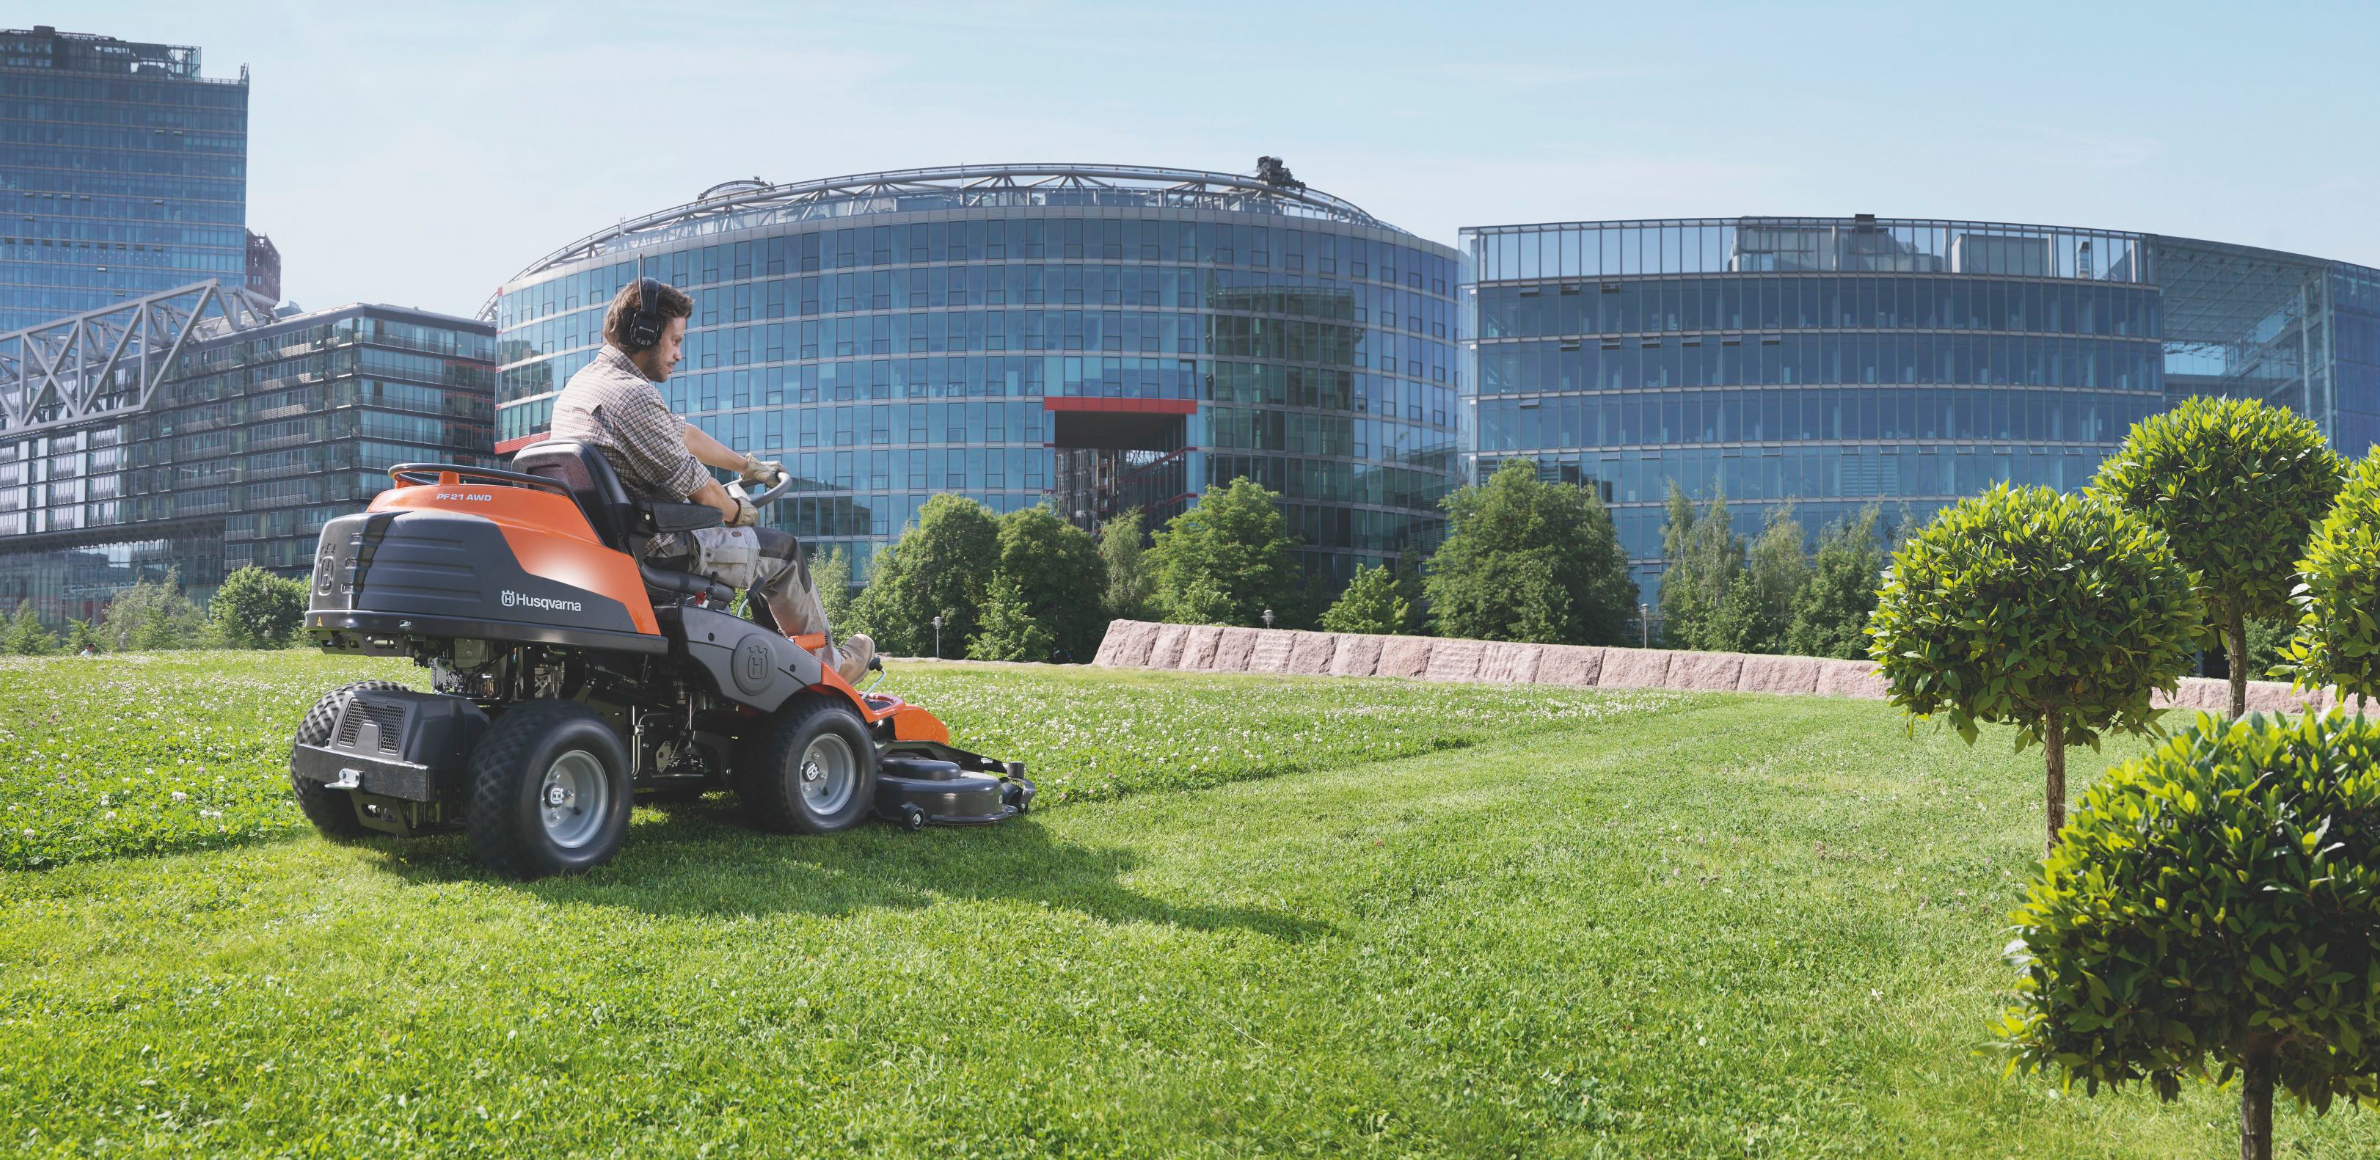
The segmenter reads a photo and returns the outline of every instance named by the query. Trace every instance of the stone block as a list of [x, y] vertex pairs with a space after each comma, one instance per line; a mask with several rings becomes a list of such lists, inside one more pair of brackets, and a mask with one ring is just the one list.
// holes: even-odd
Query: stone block
[[1748, 656], [1744, 659], [1737, 689], [1744, 692], [1796, 695], [1810, 695], [1816, 692], [1821, 663], [1815, 658], [1780, 656]]
[[1476, 677], [1480, 663], [1488, 646], [1487, 642], [1457, 639], [1438, 639], [1432, 649], [1427, 665], [1422, 674], [1424, 679], [1434, 681], [1470, 681]]
[[1100, 667], [1113, 667], [1117, 664], [1116, 655], [1125, 635], [1123, 629], [1134, 622], [1122, 619], [1111, 620], [1096, 652], [1093, 664]]
[[1605, 650], [1598, 679], [1599, 687], [1652, 688], [1666, 687], [1673, 654], [1667, 650], [1611, 648]]
[[1247, 671], [1261, 673], [1286, 673], [1289, 669], [1289, 663], [1297, 634], [1293, 630], [1260, 629], [1252, 649]]
[[1329, 673], [1340, 639], [1340, 634], [1302, 631], [1295, 634], [1287, 671], [1294, 674], [1320, 675]]
[[1201, 625], [1188, 627], [1177, 666], [1181, 670], [1206, 670], [1212, 667], [1217, 647], [1223, 630], [1221, 626]]
[[1249, 672], [1250, 659], [1259, 635], [1259, 630], [1239, 627], [1226, 627], [1221, 630], [1212, 665], [1213, 670], [1223, 672]]
[[1539, 683], [1591, 686], [1597, 683], [1605, 662], [1606, 648], [1591, 646], [1540, 645], [1536, 670], [1532, 679]]
[[2176, 719], [2168, 724], [2174, 726], [2201, 711], [2222, 715], [2227, 713], [2229, 701], [2228, 681], [2219, 679], [2186, 676], [2180, 679], [2178, 688], [2171, 694], [2160, 692], [2152, 694], [2153, 707], [2174, 710]]
[[1390, 638], [1375, 635], [1355, 634], [1333, 634], [1338, 642], [1327, 672], [1335, 676], [1373, 676], [1377, 672], [1384, 645]]
[[2263, 681], [2250, 681], [2247, 691], [2247, 706], [2249, 711], [2293, 715], [2301, 715], [2310, 711], [2320, 713], [2323, 695], [2320, 690], [2301, 692], [2285, 682]]
[[1395, 636], [1385, 638], [1375, 675], [1412, 678], [1421, 677], [1429, 667], [1433, 647], [1437, 642], [1434, 638], [1422, 637]]
[[1181, 653], [1190, 626], [1178, 624], [1162, 624], [1156, 629], [1146, 667], [1161, 669], [1174, 669], [1178, 667]]
[[1871, 661], [1861, 660], [1821, 659], [1817, 661], [1819, 672], [1816, 689], [1817, 695], [1877, 700], [1889, 699], [1889, 686]]
[[1497, 643], [1488, 643], [1480, 660], [1475, 679], [1483, 682], [1526, 683], [1535, 681], [1543, 650], [1546, 646], [1528, 643]]
[[1113, 662], [1117, 667], [1144, 667], [1148, 662], [1157, 630], [1160, 626], [1153, 622], [1121, 622], [1121, 636]]
[[1673, 654], [1666, 682], [1668, 688], [1705, 692], [1734, 691], [1739, 682], [1745, 654], [1716, 652], [1680, 651]]

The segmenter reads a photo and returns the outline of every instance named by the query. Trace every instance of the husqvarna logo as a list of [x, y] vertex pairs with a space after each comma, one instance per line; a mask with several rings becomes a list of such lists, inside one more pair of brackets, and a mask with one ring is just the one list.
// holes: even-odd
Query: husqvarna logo
[[523, 594], [509, 589], [500, 591], [500, 602], [506, 607], [523, 607], [559, 611], [582, 612], [582, 605], [578, 602]]

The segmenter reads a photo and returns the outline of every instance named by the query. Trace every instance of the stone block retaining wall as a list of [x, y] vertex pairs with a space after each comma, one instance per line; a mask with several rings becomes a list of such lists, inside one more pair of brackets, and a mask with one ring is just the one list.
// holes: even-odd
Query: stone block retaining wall
[[[1099, 666], [1201, 671], [1397, 677], [1425, 680], [1747, 692], [1887, 699], [1886, 683], [1867, 661], [1627, 648], [1526, 644], [1409, 636], [1390, 636], [1166, 624], [1118, 620], [1112, 622], [1092, 663]], [[2249, 683], [2249, 710], [2290, 713], [2337, 707], [2335, 691], [2299, 692], [2280, 682], [2256, 681]], [[2176, 694], [2158, 696], [2158, 707], [2223, 712], [2228, 706], [2228, 684], [2220, 679], [2184, 677]]]

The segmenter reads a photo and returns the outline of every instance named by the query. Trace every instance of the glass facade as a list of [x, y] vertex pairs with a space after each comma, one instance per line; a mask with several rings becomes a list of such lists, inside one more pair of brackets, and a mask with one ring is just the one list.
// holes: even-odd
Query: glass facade
[[663, 389], [673, 407], [733, 447], [784, 460], [802, 483], [764, 516], [809, 543], [851, 548], [862, 577], [874, 546], [894, 539], [932, 493], [961, 492], [1001, 512], [1050, 500], [1084, 525], [1135, 504], [1160, 523], [1210, 488], [1246, 475], [1279, 492], [1308, 572], [1343, 581], [1357, 565], [1432, 546], [1443, 525], [1436, 504], [1456, 475], [1456, 254], [1287, 179], [1135, 168], [930, 169], [783, 186], [741, 182], [561, 249], [504, 286], [489, 307], [499, 332], [498, 438], [506, 449], [545, 430], [555, 391], [600, 348], [603, 311], [617, 288], [645, 273], [695, 297], [684, 363]]
[[351, 306], [293, 317], [227, 336], [189, 340], [144, 409], [38, 431], [0, 432], [0, 605], [28, 599], [51, 624], [94, 615], [113, 590], [178, 565], [186, 590], [203, 599], [229, 570], [254, 564], [291, 577], [307, 574], [321, 524], [356, 510], [390, 483], [384, 469], [404, 461], [491, 462], [494, 333], [486, 323], [397, 307]]
[[1928, 518], [1939, 507], [2000, 481], [2073, 489], [2084, 484], [2134, 423], [2188, 392], [2250, 394], [2300, 406], [2338, 437], [2364, 421], [2328, 393], [2333, 376], [2306, 360], [2308, 303], [2345, 314], [2357, 300], [2320, 282], [2349, 276], [2329, 262], [2282, 294], [2278, 277], [2207, 259], [2195, 281], [2181, 285], [2182, 257], [2219, 248], [2142, 234], [1956, 221], [1904, 221], [1858, 218], [1577, 223], [1465, 229], [1466, 384], [1464, 454], [1474, 479], [1507, 457], [1528, 456], [1545, 476], [1595, 483], [1608, 499], [1648, 602], [1657, 600], [1665, 492], [1673, 481], [1698, 501], [1725, 492], [1740, 532], [1750, 537], [1785, 502], [1812, 533], [1874, 501], [1891, 520]]
[[0, 31], [0, 333], [211, 278], [236, 284], [246, 276], [245, 187], [248, 81], [202, 77], [198, 49], [62, 32], [46, 27]]

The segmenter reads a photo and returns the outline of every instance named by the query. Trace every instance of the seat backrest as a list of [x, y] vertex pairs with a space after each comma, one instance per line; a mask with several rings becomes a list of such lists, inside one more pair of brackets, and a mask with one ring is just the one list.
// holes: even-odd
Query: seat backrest
[[628, 532], [631, 525], [633, 502], [600, 449], [573, 441], [545, 440], [523, 448], [513, 456], [513, 470], [555, 480], [569, 489], [601, 540], [615, 549], [629, 551]]

